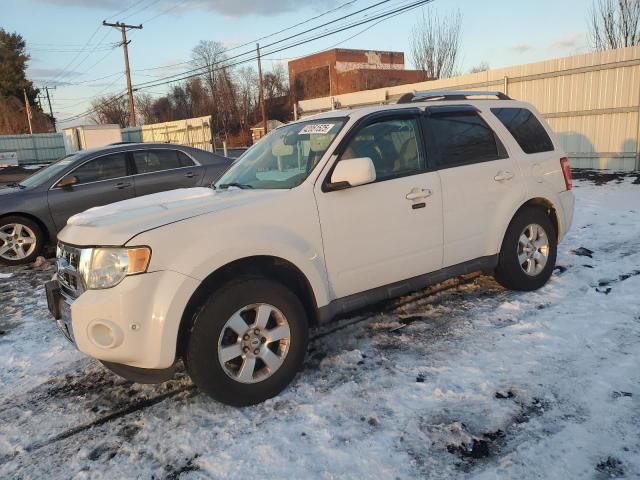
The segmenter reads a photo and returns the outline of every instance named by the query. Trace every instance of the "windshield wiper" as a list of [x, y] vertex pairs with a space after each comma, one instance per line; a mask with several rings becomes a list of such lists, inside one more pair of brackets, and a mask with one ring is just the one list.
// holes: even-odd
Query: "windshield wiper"
[[24, 189], [26, 188], [25, 186], [20, 184], [16, 182], [14, 182], [6, 184], [6, 186], [16, 188]]
[[220, 190], [221, 189], [227, 189], [230, 187], [236, 187], [242, 189], [253, 189], [254, 187], [250, 185], [234, 182], [230, 182], [232, 183], [227, 183], [219, 185]]

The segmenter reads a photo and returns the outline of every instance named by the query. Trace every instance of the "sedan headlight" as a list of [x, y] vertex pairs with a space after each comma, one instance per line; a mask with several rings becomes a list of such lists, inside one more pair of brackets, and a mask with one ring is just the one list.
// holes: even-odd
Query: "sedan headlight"
[[101, 248], [83, 249], [80, 258], [78, 269], [84, 280], [87, 289], [104, 289], [113, 287], [120, 283], [126, 276], [143, 273], [147, 271], [152, 251], [147, 247], [108, 248]]

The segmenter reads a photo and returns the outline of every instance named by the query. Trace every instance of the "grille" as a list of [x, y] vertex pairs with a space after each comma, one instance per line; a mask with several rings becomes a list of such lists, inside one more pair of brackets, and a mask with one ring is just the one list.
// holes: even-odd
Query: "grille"
[[57, 254], [57, 276], [63, 295], [68, 298], [74, 300], [83, 293], [85, 289], [83, 280], [78, 270], [81, 253], [80, 249], [59, 243]]

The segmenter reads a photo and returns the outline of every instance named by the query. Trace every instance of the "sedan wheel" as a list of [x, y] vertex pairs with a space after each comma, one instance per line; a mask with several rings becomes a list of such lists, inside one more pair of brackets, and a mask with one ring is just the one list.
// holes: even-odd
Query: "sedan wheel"
[[19, 223], [8, 223], [0, 226], [0, 258], [7, 263], [21, 263], [33, 255], [38, 247], [38, 240], [36, 232], [27, 225]]

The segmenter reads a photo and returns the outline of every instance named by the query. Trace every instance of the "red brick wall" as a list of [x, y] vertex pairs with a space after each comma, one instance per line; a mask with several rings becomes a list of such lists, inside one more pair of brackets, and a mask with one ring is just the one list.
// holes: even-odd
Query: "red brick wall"
[[336, 88], [332, 95], [349, 93], [358, 91], [367, 90], [420, 82], [428, 80], [427, 76], [423, 71], [411, 70], [393, 70], [371, 69], [360, 69], [337, 74], [337, 79]]

